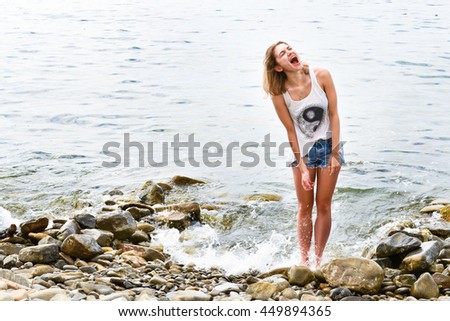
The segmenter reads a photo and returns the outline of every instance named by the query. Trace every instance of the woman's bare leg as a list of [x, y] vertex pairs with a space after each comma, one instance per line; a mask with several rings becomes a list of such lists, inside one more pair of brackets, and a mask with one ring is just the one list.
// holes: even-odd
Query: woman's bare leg
[[316, 267], [320, 266], [322, 257], [331, 229], [331, 203], [338, 177], [339, 172], [330, 175], [329, 168], [319, 168], [317, 172], [317, 189], [316, 196], [317, 216], [314, 227], [315, 250], [316, 258]]
[[[301, 257], [301, 265], [309, 265], [309, 260], [308, 253], [311, 246], [312, 230], [312, 211], [314, 203], [314, 190], [307, 191], [303, 188], [302, 183], [301, 170], [297, 167], [293, 167], [294, 182], [298, 201], [298, 219], [297, 234]], [[308, 168], [311, 180], [315, 182], [316, 168]]]

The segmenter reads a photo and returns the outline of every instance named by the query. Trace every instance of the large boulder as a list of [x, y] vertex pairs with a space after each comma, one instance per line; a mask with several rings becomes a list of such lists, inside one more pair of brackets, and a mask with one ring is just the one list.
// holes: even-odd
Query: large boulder
[[322, 266], [321, 270], [326, 281], [333, 287], [344, 287], [361, 293], [374, 294], [380, 290], [384, 277], [383, 269], [376, 263], [370, 260], [361, 258], [341, 258], [339, 259], [335, 259]]
[[278, 287], [277, 285], [273, 283], [260, 281], [260, 282], [255, 283], [249, 285], [246, 291], [247, 294], [251, 295], [253, 299], [266, 301], [270, 299], [273, 295], [277, 291]]
[[420, 248], [417, 249], [409, 253], [403, 260], [400, 266], [401, 269], [408, 272], [418, 272], [426, 270], [433, 264], [438, 257], [443, 245], [443, 242], [435, 241], [429, 241], [421, 244]]
[[25, 245], [21, 244], [15, 244], [7, 242], [3, 243], [0, 243], [0, 251], [4, 252], [6, 255], [17, 254], [24, 248], [26, 247]]
[[144, 203], [148, 205], [161, 204], [165, 202], [164, 190], [158, 185], [152, 181], [147, 181], [144, 185], [140, 194], [139, 195], [139, 199]]
[[201, 219], [201, 210], [200, 205], [196, 202], [190, 202], [186, 203], [181, 203], [162, 206], [154, 207], [155, 211], [158, 212], [164, 211], [175, 212], [180, 212], [184, 213], [189, 214], [191, 222], [192, 221], [200, 221]]
[[423, 274], [419, 277], [419, 278], [413, 285], [411, 288], [411, 295], [417, 298], [421, 298], [428, 299], [435, 298], [439, 297], [439, 290], [438, 286], [430, 274], [428, 272]]
[[91, 236], [99, 245], [103, 247], [107, 247], [111, 245], [111, 244], [114, 239], [114, 234], [111, 232], [103, 230], [95, 229], [86, 229], [81, 231], [82, 234]]
[[86, 235], [74, 234], [66, 238], [61, 247], [63, 253], [77, 258], [84, 259], [90, 259], [104, 252], [102, 249], [92, 236]]
[[315, 279], [314, 274], [308, 267], [304, 266], [293, 266], [288, 270], [288, 275], [289, 283], [292, 285], [304, 286], [309, 283], [313, 281]]
[[188, 185], [201, 184], [206, 184], [206, 182], [196, 179], [184, 176], [178, 175], [174, 176], [173, 176], [170, 182], [170, 185], [184, 186]]
[[40, 217], [40, 218], [29, 220], [20, 224], [20, 228], [22, 236], [23, 235], [27, 235], [31, 232], [35, 233], [44, 231], [48, 225], [49, 221], [48, 218], [44, 217]]
[[98, 228], [104, 230], [109, 231], [113, 233], [115, 238], [121, 240], [127, 239], [129, 237], [136, 231], [137, 225], [136, 221], [131, 214], [127, 211], [115, 211], [107, 214], [103, 214], [97, 217], [96, 224]]
[[80, 232], [80, 228], [78, 224], [75, 220], [68, 220], [59, 230], [57, 234], [57, 239], [61, 241], [62, 242], [69, 236], [73, 234], [77, 234]]
[[91, 214], [79, 214], [75, 216], [75, 220], [79, 225], [82, 229], [91, 229], [95, 228], [96, 222], [96, 217]]
[[422, 243], [419, 239], [407, 235], [401, 232], [399, 232], [381, 241], [376, 248], [376, 256], [380, 258], [383, 257], [387, 257], [403, 253], [407, 253], [420, 247]]
[[57, 261], [59, 257], [59, 246], [55, 244], [49, 244], [45, 245], [39, 245], [35, 246], [27, 247], [23, 249], [19, 252], [19, 259], [21, 262], [44, 263], [49, 263]]

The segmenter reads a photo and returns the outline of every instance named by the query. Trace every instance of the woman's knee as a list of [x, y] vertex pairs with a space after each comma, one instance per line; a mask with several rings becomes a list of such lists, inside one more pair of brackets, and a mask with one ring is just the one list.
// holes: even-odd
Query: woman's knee
[[317, 210], [318, 214], [323, 213], [331, 213], [331, 201], [323, 201], [319, 200], [316, 202]]
[[312, 215], [312, 211], [313, 205], [312, 203], [299, 203], [298, 206], [298, 212], [300, 216], [308, 216]]

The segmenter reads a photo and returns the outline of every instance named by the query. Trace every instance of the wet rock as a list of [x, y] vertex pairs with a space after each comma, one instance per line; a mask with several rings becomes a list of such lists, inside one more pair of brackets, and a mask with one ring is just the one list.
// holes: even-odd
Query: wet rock
[[1, 230], [0, 231], [0, 239], [9, 238], [7, 237], [12, 237], [16, 234], [17, 230], [17, 226], [15, 224], [11, 224], [8, 228]]
[[132, 267], [137, 268], [144, 266], [148, 263], [147, 262], [143, 257], [139, 256], [140, 253], [137, 253], [133, 251], [127, 251], [129, 252], [125, 252], [120, 255], [123, 260], [127, 263], [131, 265]]
[[40, 218], [30, 220], [20, 224], [20, 228], [22, 236], [23, 235], [27, 235], [31, 232], [37, 233], [40, 232], [44, 231], [48, 225], [49, 221], [48, 218], [44, 217], [40, 217]]
[[450, 236], [450, 224], [448, 223], [444, 223], [446, 224], [436, 224], [432, 226], [428, 226], [427, 229], [429, 229], [432, 234], [437, 236], [445, 238]]
[[415, 249], [419, 248], [422, 243], [419, 239], [409, 236], [401, 232], [398, 232], [384, 240], [379, 243], [376, 249], [376, 257], [387, 257], [395, 255], [409, 252]]
[[211, 298], [211, 296], [202, 292], [198, 291], [188, 290], [184, 290], [186, 291], [176, 291], [167, 293], [167, 298], [171, 301], [209, 301]]
[[371, 260], [378, 264], [381, 268], [393, 268], [395, 265], [391, 258], [387, 257], [382, 257], [384, 258], [374, 258]]
[[100, 229], [112, 232], [115, 238], [121, 240], [127, 239], [129, 237], [136, 231], [137, 226], [136, 221], [128, 211], [117, 211], [98, 216], [96, 222], [97, 227]]
[[279, 195], [263, 193], [257, 193], [259, 194], [255, 194], [249, 195], [244, 197], [244, 200], [249, 201], [280, 201], [281, 199], [281, 197]]
[[93, 215], [89, 214], [79, 214], [75, 216], [75, 220], [78, 224], [81, 229], [91, 229], [95, 228], [96, 224], [96, 219]]
[[18, 266], [19, 259], [17, 254], [13, 254], [8, 256], [3, 259], [3, 263], [2, 264], [3, 268], [10, 269], [11, 269]]
[[142, 253], [142, 257], [148, 261], [151, 261], [160, 260], [164, 262], [166, 258], [164, 254], [161, 252], [157, 250], [150, 248], [146, 248], [144, 252]]
[[152, 212], [152, 215], [155, 211], [155, 210], [152, 206], [141, 203], [135, 202], [130, 202], [132, 203], [128, 203], [120, 205], [119, 208], [125, 211], [126, 210], [127, 210], [130, 208], [135, 207], [141, 209], [148, 210]]
[[438, 258], [450, 258], [450, 248], [444, 248], [446, 249], [442, 249], [439, 254]]
[[442, 274], [443, 273], [434, 273], [432, 276], [437, 285], [442, 287], [443, 289], [448, 288], [450, 288], [450, 276]]
[[278, 286], [272, 283], [266, 282], [259, 281], [261, 282], [254, 283], [249, 285], [246, 291], [247, 294], [251, 295], [253, 299], [266, 301], [270, 299], [277, 290]]
[[321, 269], [326, 280], [332, 287], [345, 287], [361, 293], [374, 294], [380, 290], [384, 277], [384, 273], [380, 266], [371, 260], [359, 258], [343, 258], [341, 259], [335, 259], [324, 265]]
[[423, 242], [426, 242], [431, 240], [432, 234], [429, 229], [421, 228], [419, 229], [414, 229], [401, 231], [404, 233], [412, 237], [413, 237], [417, 238]]
[[155, 183], [151, 181], [147, 181], [142, 189], [142, 191], [139, 195], [139, 199], [145, 204], [150, 205], [150, 206], [156, 204], [163, 204], [165, 201], [164, 192], [162, 188], [158, 185]]
[[169, 184], [161, 182], [157, 182], [159, 183], [155, 183], [161, 188], [162, 188], [164, 192], [168, 192], [172, 190], [173, 189]]
[[413, 285], [411, 288], [411, 295], [412, 295], [417, 298], [421, 298], [428, 299], [435, 298], [439, 297], [439, 290], [438, 286], [430, 274], [428, 272], [423, 274], [419, 277], [419, 278]]
[[266, 278], [270, 276], [277, 275], [283, 275], [287, 277], [288, 277], [289, 269], [290, 271], [291, 267], [280, 267], [282, 268], [277, 268], [261, 274], [257, 276], [257, 278], [262, 279]]
[[0, 251], [4, 252], [6, 255], [17, 254], [24, 248], [27, 246], [20, 244], [15, 244], [6, 242], [4, 243], [0, 243]]
[[109, 247], [114, 239], [114, 234], [111, 232], [103, 230], [95, 229], [88, 229], [80, 231], [83, 235], [87, 235], [91, 237], [102, 247]]
[[2, 240], [0, 240], [0, 243], [6, 242], [16, 244], [26, 244], [30, 242], [26, 239], [20, 236], [11, 236], [13, 237], [8, 237]]
[[291, 267], [290, 268], [288, 272], [288, 279], [290, 284], [293, 285], [304, 286], [309, 283], [313, 281], [315, 279], [314, 274], [308, 267], [302, 266], [295, 266], [295, 265]]
[[184, 186], [198, 184], [206, 184], [206, 182], [196, 179], [184, 176], [178, 175], [174, 176], [173, 176], [169, 184], [169, 185]]
[[220, 209], [220, 207], [216, 205], [210, 204], [201, 204], [200, 207], [202, 210], [212, 211], [216, 211]]
[[435, 205], [439, 204], [444, 205], [448, 205], [450, 204], [450, 200], [446, 199], [437, 199], [430, 202], [430, 205]]
[[139, 222], [138, 224], [137, 222], [137, 230], [138, 230], [142, 231], [146, 233], [150, 233], [154, 231], [156, 227], [148, 223], [143, 223]]
[[128, 207], [127, 210], [132, 215], [134, 219], [138, 221], [142, 218], [148, 216], [149, 216], [155, 212], [153, 208], [152, 209], [135, 207]]
[[56, 262], [59, 257], [59, 249], [58, 245], [52, 244], [42, 245], [33, 246], [22, 249], [19, 253], [19, 260], [22, 262], [46, 263]]
[[48, 235], [47, 235], [38, 242], [38, 245], [44, 245], [53, 244], [58, 246], [59, 247], [61, 246], [62, 242]]
[[138, 230], [134, 232], [132, 236], [129, 238], [132, 243], [137, 244], [142, 242], [146, 242], [150, 240], [150, 239], [147, 233], [146, 233], [142, 231]]
[[168, 228], [174, 228], [180, 230], [178, 231], [183, 231], [191, 225], [191, 221], [189, 215], [184, 213], [178, 212], [174, 212], [176, 213], [171, 213], [167, 216], [166, 220]]
[[91, 207], [93, 206], [93, 202], [92, 200], [84, 199], [79, 199], [72, 203], [74, 208], [78, 210], [80, 210], [87, 207]]
[[353, 294], [349, 289], [342, 287], [337, 287], [339, 288], [335, 288], [330, 291], [330, 296], [333, 301], [339, 301], [346, 297], [352, 296]]
[[68, 220], [60, 229], [57, 234], [57, 239], [62, 242], [69, 236], [71, 235], [80, 233], [80, 228], [78, 224], [75, 220]]
[[441, 207], [440, 212], [441, 216], [445, 221], [450, 222], [450, 206], [446, 206], [442, 208]]
[[437, 205], [432, 205], [426, 206], [420, 210], [420, 213], [431, 213], [439, 210], [445, 206], [441, 204], [435, 204]]
[[112, 190], [105, 193], [111, 196], [121, 196], [125, 194], [120, 190], [121, 189], [116, 188]]
[[285, 297], [290, 300], [294, 299], [298, 299], [298, 295], [296, 291], [294, 289], [290, 288], [285, 288], [281, 293], [281, 295]]
[[413, 274], [401, 274], [393, 278], [393, 280], [394, 284], [398, 287], [411, 287], [417, 279], [415, 275]]
[[201, 219], [201, 210], [199, 204], [196, 202], [187, 202], [189, 203], [170, 204], [172, 205], [159, 206], [154, 208], [156, 212], [166, 211], [173, 212], [178, 212], [185, 213], [190, 215], [190, 220], [193, 221], [200, 221]]
[[276, 285], [276, 292], [280, 292], [289, 287], [290, 285], [288, 281], [284, 278], [280, 276], [275, 275], [266, 278], [261, 281], [264, 282], [270, 283]]
[[423, 271], [427, 269], [434, 263], [437, 258], [442, 247], [442, 242], [434, 241], [429, 241], [421, 244], [420, 248], [409, 253], [403, 260], [400, 266], [401, 269], [410, 272], [414, 272]]
[[78, 234], [76, 235], [71, 235], [65, 239], [61, 247], [62, 252], [73, 257], [84, 259], [90, 259], [104, 252], [94, 238], [88, 235], [82, 235]]

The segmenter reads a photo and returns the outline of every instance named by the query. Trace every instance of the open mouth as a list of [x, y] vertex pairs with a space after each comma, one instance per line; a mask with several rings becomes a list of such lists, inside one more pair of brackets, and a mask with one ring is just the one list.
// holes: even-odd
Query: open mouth
[[299, 63], [299, 59], [298, 58], [296, 55], [294, 55], [289, 59], [291, 60], [289, 60], [291, 64], [297, 64]]

